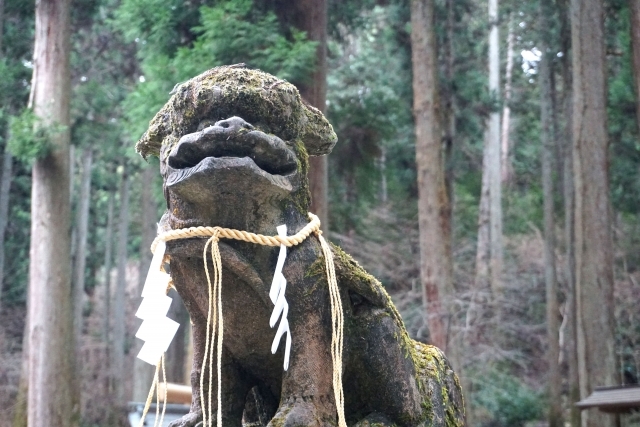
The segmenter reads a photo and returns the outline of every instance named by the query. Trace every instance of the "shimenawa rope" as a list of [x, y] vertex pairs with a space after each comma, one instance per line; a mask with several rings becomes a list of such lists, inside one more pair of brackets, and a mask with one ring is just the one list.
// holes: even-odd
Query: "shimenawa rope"
[[[333, 367], [333, 386], [339, 427], [346, 427], [344, 412], [344, 398], [342, 384], [342, 359], [344, 318], [331, 250], [320, 229], [320, 220], [316, 215], [309, 213], [310, 222], [295, 235], [283, 237], [262, 235], [239, 230], [217, 227], [195, 227], [167, 231], [156, 237], [151, 247], [153, 253], [158, 242], [197, 237], [209, 237], [203, 251], [204, 264], [208, 285], [209, 305], [207, 323], [205, 349], [200, 379], [200, 397], [203, 416], [203, 427], [212, 426], [212, 400], [213, 372], [211, 368], [213, 361], [213, 346], [215, 342], [217, 325], [217, 384], [218, 388], [217, 399], [217, 427], [222, 427], [221, 403], [221, 368], [223, 333], [223, 323], [221, 293], [222, 281], [222, 266], [218, 243], [221, 237], [270, 246], [284, 245], [290, 247], [301, 243], [312, 233], [316, 234], [320, 242], [324, 257], [330, 296], [332, 324], [332, 334], [331, 351]], [[209, 368], [209, 386], [206, 407], [204, 393], [204, 377], [208, 361]], [[207, 251], [210, 245], [213, 268], [213, 285], [207, 263]], [[158, 382], [158, 366], [150, 394], [143, 415], [142, 422], [150, 403], [154, 387]]]

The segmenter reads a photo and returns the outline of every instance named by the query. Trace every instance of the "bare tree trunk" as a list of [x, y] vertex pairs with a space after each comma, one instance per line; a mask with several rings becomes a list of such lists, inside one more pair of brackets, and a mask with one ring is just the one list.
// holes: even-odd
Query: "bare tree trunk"
[[[318, 42], [315, 71], [310, 79], [311, 83], [299, 86], [301, 96], [309, 103], [324, 113], [326, 108], [326, 86], [327, 64], [326, 50], [327, 30], [327, 0], [299, 0], [295, 2], [287, 3], [286, 7], [289, 8], [295, 27], [306, 32], [309, 39]], [[309, 175], [311, 198], [310, 210], [318, 216], [322, 223], [322, 227], [325, 231], [329, 231], [328, 212], [328, 167], [327, 156], [319, 156], [317, 157], [310, 157], [309, 162], [310, 166]]]
[[107, 212], [107, 221], [105, 233], [105, 248], [104, 271], [105, 294], [104, 299], [104, 340], [109, 349], [109, 354], [111, 354], [110, 337], [110, 319], [111, 309], [110, 305], [111, 297], [111, 281], [112, 259], [112, 248], [114, 225], [114, 195], [115, 191], [110, 190], [109, 194]]
[[[483, 277], [488, 274], [492, 292], [497, 295], [501, 294], [502, 284], [501, 280], [502, 270], [502, 230], [501, 179], [500, 112], [492, 112], [487, 121], [484, 139], [482, 191], [480, 204], [478, 240], [478, 253], [476, 259], [476, 282], [482, 284], [487, 281]], [[496, 97], [500, 97], [499, 48], [498, 15], [498, 0], [489, 0], [489, 20], [490, 24], [489, 45], [489, 91]]]
[[28, 408], [29, 362], [29, 342], [28, 338], [29, 334], [29, 325], [28, 316], [27, 314], [25, 321], [22, 343], [21, 366], [21, 372], [18, 387], [18, 391], [15, 402], [14, 417], [12, 421], [12, 427], [28, 427]]
[[507, 60], [505, 74], [504, 106], [502, 111], [501, 136], [501, 177], [502, 183], [509, 183], [511, 176], [511, 165], [509, 160], [510, 144], [510, 108], [509, 103], [511, 98], [512, 88], [513, 58], [514, 54], [513, 50], [515, 41], [513, 25], [514, 21], [513, 16], [509, 17], [507, 44], [507, 53], [506, 51]]
[[557, 296], [558, 290], [556, 272], [554, 207], [553, 160], [555, 148], [555, 132], [553, 118], [555, 114], [552, 93], [552, 64], [549, 49], [551, 38], [549, 16], [553, 12], [548, 0], [540, 0], [540, 27], [543, 33], [541, 47], [542, 56], [539, 65], [541, 96], [540, 102], [541, 108], [542, 179], [544, 212], [544, 262], [546, 289], [546, 308], [548, 348], [547, 352], [549, 395], [549, 427], [559, 427], [563, 425], [562, 419], [561, 396], [561, 381], [559, 361], [559, 313]]
[[[12, 156], [5, 143], [3, 159], [2, 175], [0, 179], [0, 311], [2, 308], [2, 296], [4, 272], [4, 263], [5, 259], [4, 244], [5, 231], [8, 221], [9, 193], [12, 174]], [[4, 0], [0, 0], [0, 60], [4, 56], [2, 51], [3, 39], [4, 7]], [[6, 133], [5, 141], [9, 141], [9, 132], [7, 128]]]
[[[186, 385], [189, 376], [185, 376], [185, 360], [187, 356], [186, 348], [187, 332], [186, 326], [189, 322], [189, 316], [182, 300], [177, 292], [172, 291], [170, 296], [173, 300], [169, 313], [169, 317], [177, 321], [180, 325], [176, 334], [167, 351], [166, 359], [167, 365], [166, 370], [168, 381]], [[149, 384], [147, 384], [147, 393], [148, 389]]]
[[120, 209], [118, 229], [117, 256], [117, 280], [114, 299], [113, 316], [113, 333], [112, 374], [114, 389], [114, 396], [116, 408], [124, 407], [126, 397], [124, 393], [124, 385], [125, 373], [124, 369], [125, 343], [126, 332], [125, 325], [125, 303], [126, 281], [127, 253], [129, 210], [128, 204], [129, 200], [129, 181], [128, 172], [125, 166], [123, 167], [120, 190]]
[[572, 121], [573, 114], [572, 75], [571, 59], [569, 55], [571, 50], [571, 39], [570, 0], [562, 0], [557, 3], [560, 20], [561, 48], [564, 54], [562, 76], [563, 76], [565, 121], [563, 151], [563, 175], [564, 223], [566, 264], [564, 269], [567, 291], [565, 316], [568, 316], [567, 324], [568, 328], [566, 347], [567, 364], [569, 368], [568, 389], [568, 400], [571, 427], [581, 427], [581, 411], [574, 404], [580, 400], [580, 392], [578, 370], [577, 341], [577, 324], [575, 272], [575, 240], [573, 223], [575, 207], [574, 202], [574, 187]]
[[3, 45], [3, 36], [4, 12], [4, 8], [5, 0], [0, 0], [0, 57], [3, 57], [3, 49], [2, 51]]
[[[578, 358], [581, 398], [586, 397], [597, 386], [609, 386], [617, 384], [614, 332], [613, 289], [613, 253], [611, 229], [611, 209], [609, 197], [608, 150], [608, 137], [606, 123], [606, 74], [604, 30], [604, 13], [602, 0], [571, 0], [572, 30], [573, 98], [573, 149], [575, 196], [575, 277], [576, 289]], [[582, 427], [608, 427], [614, 425], [614, 417], [594, 409], [582, 413]]]
[[[446, 230], [446, 252], [452, 255], [453, 239], [453, 216], [454, 194], [454, 181], [453, 154], [457, 129], [456, 128], [456, 104], [454, 84], [455, 70], [454, 29], [455, 12], [454, 5], [454, 0], [447, 0], [446, 4], [447, 8], [446, 29], [447, 37], [445, 53], [445, 71], [447, 82], [447, 86], [444, 110], [445, 110], [444, 117], [445, 135], [444, 142], [444, 178], [448, 203], [446, 215], [448, 219], [448, 226]], [[450, 275], [453, 277], [453, 262], [452, 259], [448, 267], [451, 271]]]
[[76, 234], [76, 252], [73, 277], [74, 297], [74, 327], [76, 343], [79, 347], [81, 341], [83, 325], [82, 324], [82, 314], [85, 283], [86, 252], [88, 229], [90, 200], [91, 180], [91, 174], [93, 154], [91, 147], [85, 147], [82, 153], [82, 169], [80, 195], [76, 224], [77, 229]]
[[[73, 327], [73, 308], [71, 296], [70, 247], [69, 155], [69, 114], [70, 82], [69, 73], [70, 31], [69, 0], [41, 0], [36, 3], [36, 23], [34, 57], [34, 112], [49, 130], [53, 150], [46, 157], [36, 160], [33, 167], [31, 214], [31, 227], [29, 313], [29, 350], [28, 423], [30, 427], [52, 427], [77, 425], [79, 421], [78, 392], [73, 370], [75, 366]], [[51, 131], [60, 125], [65, 128]]]
[[448, 329], [447, 298], [452, 294], [451, 255], [448, 250], [449, 206], [445, 182], [443, 158], [441, 115], [439, 95], [437, 53], [434, 24], [434, 7], [433, 0], [411, 0], [411, 34], [414, 102], [413, 107], [416, 137], [416, 159], [419, 199], [418, 204], [421, 254], [420, 258], [422, 290], [427, 323], [430, 330], [430, 342], [446, 351], [448, 337]]
[[[574, 404], [580, 400], [580, 393], [578, 367], [577, 340], [577, 317], [575, 272], [575, 238], [573, 220], [575, 212], [574, 199], [574, 175], [573, 171], [571, 126], [572, 127], [571, 93], [569, 92], [566, 100], [567, 122], [566, 138], [564, 158], [564, 180], [563, 191], [564, 195], [566, 260], [567, 304], [566, 316], [569, 316], [568, 323], [567, 360], [569, 367], [569, 389], [570, 421], [572, 427], [579, 427], [581, 423], [581, 411]], [[570, 80], [565, 80], [565, 84], [570, 83]]]
[[10, 189], [12, 177], [12, 170], [13, 158], [9, 150], [5, 147], [3, 158], [2, 174], [0, 180], [0, 311], [2, 307], [2, 293], [4, 281], [5, 249], [4, 251], [5, 234], [9, 215], [9, 205]]
[[[110, 328], [111, 310], [111, 282], [112, 258], [112, 247], [114, 227], [114, 208], [115, 190], [109, 190], [107, 206], [107, 220], [105, 234], [104, 283], [104, 303], [103, 318], [104, 322], [103, 327], [103, 340], [106, 346], [108, 356], [104, 368], [107, 373], [107, 389], [111, 394], [114, 388], [113, 381], [111, 359], [113, 352], [113, 346], [111, 340]], [[112, 420], [113, 402], [112, 394], [105, 399], [105, 409], [106, 413], [104, 419]]]
[[[151, 256], [150, 247], [157, 233], [157, 209], [153, 199], [151, 183], [155, 180], [156, 170], [148, 164], [142, 171], [140, 175], [141, 191], [141, 216], [141, 220], [142, 228], [141, 233], [139, 277], [137, 298], [140, 298], [151, 260]], [[133, 401], [145, 401], [155, 372], [155, 368], [142, 360], [136, 358], [134, 361], [134, 374]], [[142, 340], [136, 340], [136, 355], [142, 345]], [[167, 362], [172, 363], [168, 357]], [[175, 300], [172, 307], [176, 304]]]
[[634, 79], [636, 94], [636, 110], [638, 126], [640, 130], [640, 1], [636, 0], [629, 0], [630, 18], [632, 62], [633, 66]]

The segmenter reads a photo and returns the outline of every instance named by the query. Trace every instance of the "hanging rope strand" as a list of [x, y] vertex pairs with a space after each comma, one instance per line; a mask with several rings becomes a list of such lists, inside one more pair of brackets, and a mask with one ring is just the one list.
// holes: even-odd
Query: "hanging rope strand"
[[[324, 258], [330, 297], [332, 331], [331, 348], [333, 371], [332, 381], [339, 427], [346, 427], [344, 412], [344, 399], [342, 383], [342, 361], [344, 317], [331, 249], [320, 232], [320, 221], [316, 215], [309, 213], [310, 222], [293, 236], [267, 236], [239, 230], [216, 227], [194, 227], [169, 231], [158, 235], [151, 245], [152, 253], [160, 241], [165, 241], [198, 237], [209, 237], [203, 251], [204, 267], [207, 279], [209, 304], [207, 318], [205, 346], [200, 378], [200, 400], [203, 417], [203, 427], [211, 427], [213, 423], [212, 402], [214, 345], [216, 344], [217, 386], [217, 414], [216, 421], [217, 427], [222, 427], [222, 397], [221, 364], [223, 345], [222, 282], [222, 263], [218, 244], [221, 237], [269, 246], [284, 245], [288, 247], [300, 244], [312, 233], [316, 234], [320, 242]], [[209, 271], [207, 253], [210, 246], [213, 270], [213, 281]], [[205, 373], [209, 368], [207, 398], [205, 403], [204, 389]], [[159, 364], [153, 384], [157, 385]], [[153, 391], [153, 385], [148, 401], [150, 401]]]

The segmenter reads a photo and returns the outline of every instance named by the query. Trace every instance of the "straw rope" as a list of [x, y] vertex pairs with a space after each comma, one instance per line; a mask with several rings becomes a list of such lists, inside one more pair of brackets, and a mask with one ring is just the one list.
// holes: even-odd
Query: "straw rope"
[[[269, 246], [278, 246], [283, 245], [290, 247], [301, 243], [312, 233], [316, 234], [320, 242], [324, 257], [330, 296], [332, 327], [331, 353], [333, 368], [333, 386], [339, 427], [346, 427], [344, 412], [344, 399], [342, 383], [342, 359], [344, 318], [331, 249], [323, 237], [320, 228], [320, 220], [316, 215], [309, 213], [310, 222], [295, 235], [283, 237], [262, 235], [239, 230], [217, 227], [195, 227], [167, 231], [157, 236], [151, 246], [152, 253], [160, 241], [166, 241], [198, 237], [209, 237], [203, 250], [204, 266], [208, 284], [209, 305], [207, 319], [205, 348], [200, 379], [200, 401], [203, 414], [203, 427], [211, 427], [213, 422], [212, 417], [213, 359], [213, 346], [217, 343], [217, 412], [216, 427], [222, 427], [222, 401], [221, 367], [223, 335], [223, 323], [221, 294], [222, 282], [222, 265], [218, 243], [221, 238], [239, 240]], [[210, 246], [213, 269], [213, 281], [209, 270], [207, 260], [207, 253]], [[209, 365], [208, 391], [205, 403], [204, 389], [205, 372]], [[157, 384], [157, 369], [153, 384]], [[153, 385], [149, 399], [153, 390]]]
[[[137, 427], [141, 427], [145, 426], [145, 419], [153, 399], [154, 391], [156, 394], [156, 416], [154, 422], [154, 427], [162, 427], [163, 421], [165, 414], [167, 402], [167, 380], [165, 368], [165, 356], [163, 354], [160, 360], [157, 364], [154, 376], [140, 420]], [[159, 387], [160, 380], [159, 375], [160, 370], [162, 370], [162, 375], [164, 382], [164, 396], [161, 415], [160, 417], [159, 404], [160, 404]]]

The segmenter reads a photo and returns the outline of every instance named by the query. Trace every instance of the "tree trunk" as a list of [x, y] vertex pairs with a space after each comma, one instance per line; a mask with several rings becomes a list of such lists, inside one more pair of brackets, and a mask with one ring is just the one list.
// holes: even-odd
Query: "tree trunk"
[[416, 160], [419, 200], [420, 259], [423, 302], [425, 308], [427, 324], [430, 330], [430, 342], [446, 351], [448, 336], [447, 298], [452, 294], [451, 254], [448, 250], [449, 205], [445, 183], [443, 156], [441, 116], [439, 96], [437, 53], [434, 24], [434, 7], [433, 0], [411, 0], [411, 35], [414, 100], [413, 104], [416, 138]]
[[[187, 384], [190, 375], [185, 376], [185, 360], [187, 356], [186, 347], [187, 335], [187, 330], [186, 326], [189, 322], [189, 315], [179, 294], [173, 289], [170, 295], [173, 301], [169, 311], [169, 317], [177, 321], [180, 325], [176, 334], [167, 351], [166, 360], [167, 364], [166, 371], [168, 381], [180, 384]], [[147, 393], [150, 384], [149, 382], [147, 385]]]
[[633, 67], [634, 79], [636, 94], [636, 107], [637, 123], [640, 130], [640, 1], [636, 0], [629, 0], [630, 18], [632, 63]]
[[561, 44], [561, 49], [564, 54], [562, 71], [564, 92], [563, 97], [564, 101], [565, 121], [563, 136], [563, 182], [564, 216], [565, 250], [566, 263], [564, 268], [567, 294], [565, 316], [568, 316], [567, 324], [568, 330], [565, 350], [567, 363], [569, 368], [568, 389], [568, 399], [570, 422], [571, 427], [581, 427], [581, 411], [574, 404], [580, 400], [580, 393], [578, 371], [577, 340], [577, 326], [575, 276], [575, 241], [573, 224], [575, 207], [574, 202], [574, 182], [572, 136], [573, 99], [572, 92], [572, 71], [570, 54], [571, 48], [571, 37], [570, 0], [562, 0], [556, 3], [559, 11]]
[[[5, 231], [8, 221], [9, 193], [12, 174], [12, 156], [5, 142], [5, 147], [3, 157], [2, 175], [0, 179], [0, 312], [2, 308], [2, 295], [4, 272], [4, 263], [5, 259], [4, 244]], [[4, 0], [0, 0], [0, 60], [4, 57], [2, 49], [3, 41], [4, 6]], [[7, 128], [6, 133], [5, 141], [9, 141], [9, 132]]]
[[125, 372], [124, 367], [126, 326], [125, 315], [125, 305], [127, 253], [129, 210], [128, 204], [129, 200], [129, 180], [128, 173], [125, 165], [123, 168], [120, 190], [120, 209], [118, 229], [117, 256], [117, 280], [114, 299], [113, 316], [113, 346], [112, 365], [115, 406], [120, 409], [126, 404], [124, 390]]
[[[136, 298], [140, 298], [149, 268], [151, 260], [151, 255], [150, 247], [157, 233], [157, 209], [154, 202], [152, 192], [153, 186], [150, 184], [154, 181], [156, 174], [156, 169], [147, 164], [140, 175], [141, 193], [142, 191], [141, 204], [141, 220], [142, 228], [141, 233], [140, 256], [140, 261], [138, 291]], [[135, 358], [134, 363], [134, 374], [133, 401], [145, 401], [155, 372], [155, 368], [142, 360]], [[135, 346], [135, 354], [137, 354], [142, 346], [143, 342], [136, 339]], [[172, 306], [176, 304], [175, 300]]]
[[542, 29], [541, 58], [539, 65], [539, 77], [541, 92], [540, 104], [541, 108], [541, 140], [542, 150], [541, 154], [544, 215], [544, 264], [546, 288], [546, 308], [548, 348], [547, 352], [549, 395], [549, 427], [559, 427], [563, 425], [562, 419], [561, 396], [561, 380], [559, 362], [559, 313], [557, 296], [558, 290], [556, 273], [554, 205], [553, 160], [555, 148], [555, 132], [553, 120], [555, 114], [552, 93], [552, 59], [549, 48], [551, 39], [549, 16], [553, 11], [548, 0], [540, 0], [540, 28]]
[[[608, 139], [606, 121], [606, 73], [604, 31], [604, 13], [602, 0], [571, 0], [572, 30], [573, 98], [573, 151], [575, 194], [575, 278], [576, 288], [578, 356], [581, 398], [587, 397], [596, 386], [611, 386], [617, 384], [614, 331], [613, 288], [613, 256], [611, 226], [611, 209], [609, 197], [608, 150]], [[614, 417], [594, 409], [582, 413], [582, 425], [586, 427], [606, 427], [614, 425]]]
[[82, 153], [82, 170], [80, 196], [76, 222], [76, 245], [74, 269], [73, 276], [74, 298], [74, 327], [76, 343], [80, 345], [82, 334], [82, 314], [85, 283], [86, 253], [88, 229], [90, 200], [91, 180], [91, 174], [93, 153], [91, 148], [85, 147]]
[[513, 25], [514, 21], [513, 16], [509, 16], [509, 20], [507, 42], [507, 53], [506, 51], [507, 60], [505, 74], [504, 106], [502, 111], [501, 136], [501, 180], [504, 184], [508, 183], [511, 177], [511, 165], [509, 160], [510, 142], [510, 108], [509, 103], [511, 98], [512, 88], [513, 58], [513, 52], [515, 39]]
[[3, 36], [4, 12], [4, 8], [5, 0], [0, 0], [0, 58], [3, 57], [3, 49], [2, 51], [3, 45]]
[[[566, 316], [569, 316], [568, 322], [567, 361], [569, 368], [569, 388], [570, 422], [572, 427], [579, 427], [581, 423], [581, 410], [574, 405], [580, 398], [577, 345], [577, 317], [575, 272], [575, 239], [573, 221], [575, 209], [574, 202], [574, 180], [572, 152], [572, 123], [571, 94], [570, 89], [567, 95], [565, 110], [567, 115], [566, 128], [564, 162], [564, 180], [563, 184], [565, 219], [565, 230], [566, 259], [567, 305]], [[570, 84], [570, 80], [565, 79], [565, 84]]]
[[[482, 284], [486, 282], [485, 276], [488, 276], [492, 292], [497, 295], [501, 294], [502, 285], [501, 281], [502, 269], [502, 215], [501, 198], [500, 113], [496, 111], [491, 113], [487, 120], [484, 139], [482, 190], [480, 204], [478, 240], [478, 251], [476, 259], [476, 282]], [[489, 20], [490, 24], [489, 43], [489, 90], [495, 98], [500, 96], [498, 8], [498, 0], [489, 0]]]
[[12, 422], [12, 427], [28, 427], [28, 406], [29, 364], [29, 342], [28, 338], [29, 326], [29, 320], [27, 314], [23, 331], [21, 362], [21, 372], [18, 386], [18, 390], [15, 402], [14, 415]]
[[[309, 84], [299, 85], [300, 95], [309, 103], [324, 113], [326, 108], [326, 86], [327, 64], [326, 50], [327, 30], [327, 0], [299, 0], [295, 2], [286, 3], [286, 7], [291, 15], [294, 26], [300, 30], [305, 31], [309, 39], [318, 42], [316, 62], [316, 67]], [[329, 231], [328, 212], [328, 167], [327, 156], [320, 156], [316, 157], [310, 157], [309, 162], [310, 167], [309, 174], [311, 197], [311, 205], [310, 210], [320, 218], [323, 230]]]
[[111, 299], [111, 281], [112, 259], [112, 248], [114, 225], [114, 205], [115, 191], [110, 190], [109, 194], [107, 212], [107, 221], [105, 233], [105, 248], [104, 271], [105, 297], [104, 295], [104, 340], [109, 349], [109, 354], [111, 354], [110, 339], [110, 319], [111, 309], [110, 305]]
[[73, 328], [73, 308], [71, 294], [70, 247], [69, 142], [69, 118], [70, 80], [69, 73], [70, 31], [69, 0], [41, 0], [36, 3], [36, 22], [34, 56], [34, 112], [41, 120], [42, 125], [50, 129], [60, 126], [65, 128], [49, 132], [53, 149], [46, 157], [35, 160], [32, 173], [31, 226], [29, 313], [29, 360], [28, 423], [30, 427], [52, 427], [77, 425], [79, 421], [78, 391], [74, 379], [75, 362]]
[[[455, 15], [454, 0], [447, 0], [446, 4], [447, 8], [446, 29], [447, 39], [445, 53], [445, 70], [447, 86], [444, 110], [444, 124], [445, 128], [444, 149], [444, 175], [445, 185], [448, 202], [446, 215], [448, 222], [446, 230], [446, 253], [452, 257], [453, 237], [454, 176], [453, 159], [453, 154], [457, 129], [456, 128], [456, 117], [455, 112], [456, 108], [455, 89], [454, 85], [455, 71], [454, 26]], [[453, 278], [453, 263], [451, 259], [450, 265], [447, 267], [451, 269], [451, 275]]]
[[5, 249], [4, 251], [5, 233], [8, 222], [10, 189], [12, 177], [12, 170], [13, 158], [9, 150], [5, 147], [3, 158], [2, 174], [0, 180], [0, 311], [2, 307], [2, 293], [4, 281]]

